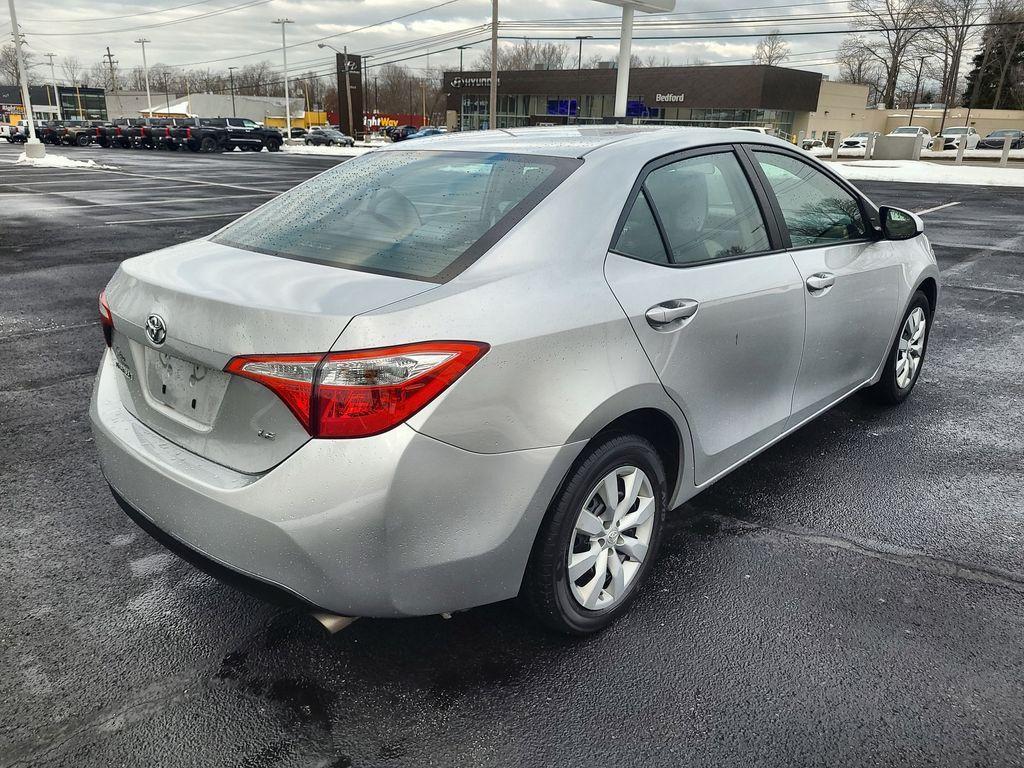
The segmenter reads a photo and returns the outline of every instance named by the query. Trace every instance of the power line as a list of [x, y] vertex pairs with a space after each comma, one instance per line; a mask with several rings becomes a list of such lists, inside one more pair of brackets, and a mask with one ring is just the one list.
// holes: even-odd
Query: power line
[[204, 19], [266, 4], [274, 0], [246, 0], [246, 2], [220, 9], [213, 10], [181, 19], [172, 20], [134, 27], [83, 32], [59, 32], [51, 33], [31, 32], [27, 33], [39, 37], [93, 36], [115, 34], [164, 27]]
[[28, 18], [23, 20], [31, 22], [35, 21], [43, 23], [82, 23], [104, 21], [117, 20], [125, 18], [131, 18], [162, 13], [212, 2], [212, 0], [196, 0], [193, 2], [166, 8], [121, 15], [104, 17], [92, 17], [84, 19], [75, 19], [67, 17], [59, 18], [54, 18], [50, 17], [44, 18]]

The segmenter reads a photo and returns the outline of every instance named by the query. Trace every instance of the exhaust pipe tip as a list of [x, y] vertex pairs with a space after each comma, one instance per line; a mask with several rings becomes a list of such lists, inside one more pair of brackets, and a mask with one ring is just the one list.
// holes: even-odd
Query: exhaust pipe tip
[[323, 612], [311, 613], [311, 615], [330, 635], [334, 635], [355, 622], [358, 618]]

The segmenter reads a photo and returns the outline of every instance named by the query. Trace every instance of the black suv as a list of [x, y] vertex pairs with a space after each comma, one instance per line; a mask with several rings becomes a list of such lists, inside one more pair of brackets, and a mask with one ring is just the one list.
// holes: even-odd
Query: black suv
[[282, 133], [278, 129], [264, 127], [249, 118], [198, 118], [199, 127], [206, 129], [214, 129], [218, 136], [218, 149], [230, 151], [237, 147], [244, 151], [260, 151], [265, 147], [272, 152], [278, 151], [282, 145], [284, 140]]

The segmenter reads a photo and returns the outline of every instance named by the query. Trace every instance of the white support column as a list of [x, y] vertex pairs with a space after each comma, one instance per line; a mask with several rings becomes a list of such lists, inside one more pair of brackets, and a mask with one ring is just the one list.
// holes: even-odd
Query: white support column
[[839, 149], [842, 141], [842, 136], [840, 132], [836, 131], [834, 134], [832, 153], [832, 160], [834, 161], [838, 160], [839, 153]]
[[963, 163], [964, 153], [965, 153], [967, 141], [966, 140], [967, 136], [965, 134], [962, 139], [958, 144], [956, 157], [955, 164], [960, 165]]
[[625, 5], [622, 10], [622, 20], [618, 58], [614, 114], [616, 118], [626, 118], [629, 79], [634, 9], [631, 5]]
[[1007, 166], [1013, 139], [1009, 135], [1004, 138], [1004, 143], [1001, 157], [999, 163], [1000, 166]]
[[17, 63], [24, 110], [28, 128], [29, 137], [26, 143], [26, 155], [31, 158], [37, 158], [45, 156], [45, 148], [36, 136], [29, 88], [27, 76], [27, 70], [22, 50], [22, 44], [20, 28], [17, 19], [14, 0], [8, 0], [10, 19]]

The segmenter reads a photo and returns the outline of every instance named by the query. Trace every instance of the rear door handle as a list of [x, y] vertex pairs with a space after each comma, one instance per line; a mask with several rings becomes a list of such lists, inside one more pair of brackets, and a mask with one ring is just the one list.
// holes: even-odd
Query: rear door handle
[[828, 272], [820, 272], [810, 276], [806, 280], [806, 286], [810, 292], [819, 292], [831, 287], [835, 284], [835, 274]]
[[645, 315], [648, 322], [653, 328], [662, 328], [673, 323], [693, 316], [697, 311], [699, 305], [697, 301], [686, 299], [675, 299], [658, 304], [648, 309]]

